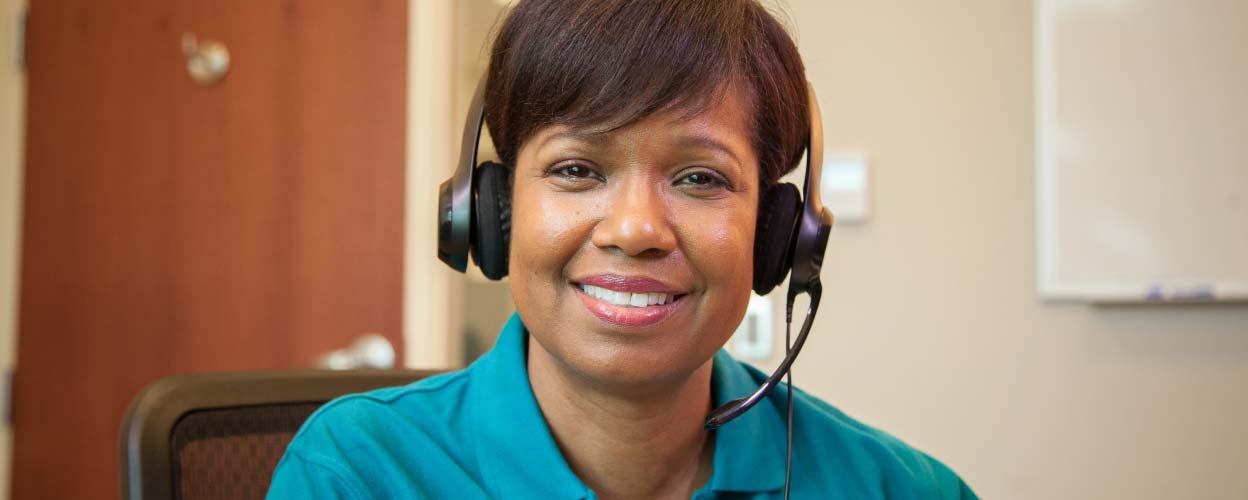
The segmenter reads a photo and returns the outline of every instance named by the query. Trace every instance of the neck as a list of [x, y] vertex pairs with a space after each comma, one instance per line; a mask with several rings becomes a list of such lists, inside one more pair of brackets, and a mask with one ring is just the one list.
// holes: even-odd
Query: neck
[[712, 365], [709, 361], [683, 380], [653, 388], [602, 387], [574, 376], [530, 337], [527, 369], [534, 394], [556, 442], [575, 474], [603, 500], [688, 498], [710, 478], [714, 446], [713, 435], [702, 427], [711, 405], [710, 380]]

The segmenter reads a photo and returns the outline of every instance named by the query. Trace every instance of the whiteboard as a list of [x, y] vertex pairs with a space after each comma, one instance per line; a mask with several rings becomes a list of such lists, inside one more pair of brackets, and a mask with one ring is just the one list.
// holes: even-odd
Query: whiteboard
[[1206, 300], [1248, 300], [1248, 0], [1036, 0], [1035, 19], [1037, 241], [1038, 290], [1044, 299], [1095, 301]]

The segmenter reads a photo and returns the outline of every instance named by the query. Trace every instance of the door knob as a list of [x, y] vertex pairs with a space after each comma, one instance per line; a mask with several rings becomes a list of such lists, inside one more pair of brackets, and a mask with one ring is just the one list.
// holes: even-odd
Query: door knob
[[316, 363], [317, 367], [336, 370], [365, 369], [390, 369], [394, 367], [395, 359], [395, 351], [389, 341], [382, 335], [375, 333], [369, 333], [357, 338], [348, 348], [331, 351], [319, 357]]
[[226, 46], [219, 41], [209, 40], [199, 41], [195, 33], [188, 32], [183, 35], [182, 42], [182, 49], [186, 59], [186, 69], [193, 82], [205, 87], [212, 86], [222, 79], [228, 71], [230, 66], [230, 55]]

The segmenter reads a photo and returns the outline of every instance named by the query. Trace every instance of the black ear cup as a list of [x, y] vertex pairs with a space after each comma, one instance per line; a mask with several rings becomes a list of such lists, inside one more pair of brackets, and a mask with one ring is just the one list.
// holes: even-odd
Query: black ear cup
[[492, 162], [484, 162], [474, 172], [475, 199], [472, 234], [473, 239], [470, 245], [471, 256], [487, 278], [497, 281], [509, 273], [509, 251], [511, 224], [511, 170], [504, 165]]
[[759, 295], [766, 295], [785, 278], [791, 266], [792, 248], [802, 204], [799, 189], [790, 183], [780, 183], [770, 188], [764, 193], [759, 206], [754, 245], [754, 259], [753, 288]]

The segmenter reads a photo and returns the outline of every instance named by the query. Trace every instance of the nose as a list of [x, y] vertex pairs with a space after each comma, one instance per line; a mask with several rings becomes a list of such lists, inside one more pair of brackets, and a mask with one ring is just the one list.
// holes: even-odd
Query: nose
[[662, 256], [676, 249], [676, 236], [671, 226], [669, 206], [654, 186], [646, 182], [634, 181], [621, 186], [606, 208], [603, 219], [596, 225], [592, 235], [592, 242], [596, 247], [609, 250], [613, 249], [631, 257]]

